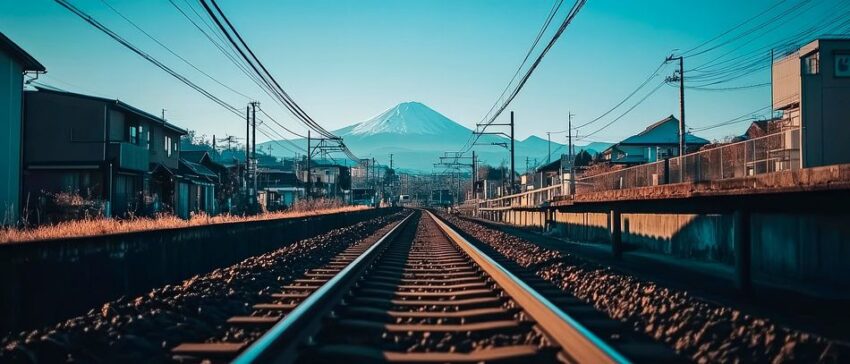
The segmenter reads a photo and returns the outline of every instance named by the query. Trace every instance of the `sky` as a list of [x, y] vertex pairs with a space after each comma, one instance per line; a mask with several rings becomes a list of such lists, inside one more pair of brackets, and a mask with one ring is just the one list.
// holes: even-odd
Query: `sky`
[[[333, 1], [217, 0], [226, 14], [286, 91], [318, 122], [330, 131], [365, 120], [403, 101], [420, 101], [471, 129], [484, 117], [514, 73], [551, 8], [554, 1], [534, 0]], [[691, 2], [656, 0], [635, 1], [589, 0], [508, 109], [516, 111], [517, 139], [566, 128], [567, 114], [573, 113], [576, 125], [596, 118], [624, 98], [651, 74], [672, 51], [692, 48], [777, 3], [773, 0]], [[51, 0], [0, 0], [0, 30], [44, 64], [48, 70], [38, 81], [68, 90], [119, 99], [157, 115], [164, 109], [168, 121], [206, 135], [244, 135], [244, 122], [114, 41]], [[72, 0], [71, 2], [152, 55], [231, 104], [243, 107], [250, 99], [228, 90], [183, 63], [139, 32], [108, 7], [108, 3], [188, 61], [231, 88], [260, 101], [262, 107], [296, 132], [306, 130], [254, 85], [175, 9], [170, 0]], [[693, 127], [712, 125], [770, 105], [769, 86], [729, 91], [686, 90], [686, 122]], [[616, 141], [638, 132], [653, 122], [679, 112], [678, 88], [664, 86], [620, 119], [583, 141]], [[847, 0], [816, 0], [799, 16], [781, 20], [783, 25], [763, 38], [723, 45], [703, 55], [685, 58], [685, 67], [766, 44], [774, 37], [802, 29], [847, 4]], [[648, 86], [631, 101], [577, 133], [584, 136], [614, 119], [652, 88]], [[744, 133], [746, 122], [696, 133], [711, 140]], [[742, 86], [770, 82], [768, 68], [717, 87]], [[172, 0], [188, 12], [188, 2], [199, 12], [203, 11], [195, 0]], [[652, 87], [675, 69], [672, 64], [650, 83]]]

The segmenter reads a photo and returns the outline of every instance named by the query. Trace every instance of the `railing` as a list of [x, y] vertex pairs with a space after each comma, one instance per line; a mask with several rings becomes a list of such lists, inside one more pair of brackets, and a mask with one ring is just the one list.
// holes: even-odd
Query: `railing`
[[144, 147], [124, 142], [112, 142], [109, 146], [110, 157], [117, 159], [119, 168], [141, 171], [146, 171], [149, 169], [150, 157], [150, 151]]
[[[653, 186], [672, 183], [708, 181], [742, 177], [801, 168], [801, 128], [795, 128], [765, 136], [701, 151], [683, 156], [576, 179], [575, 184], [576, 194]], [[568, 194], [568, 185], [564, 183], [545, 188], [483, 201], [478, 206], [482, 209], [504, 209], [514, 207], [538, 206], [558, 196]]]
[[512, 195], [489, 200], [482, 200], [479, 204], [479, 208], [488, 209], [505, 209], [513, 207], [530, 207], [539, 206], [562, 195], [566, 189], [559, 184]]

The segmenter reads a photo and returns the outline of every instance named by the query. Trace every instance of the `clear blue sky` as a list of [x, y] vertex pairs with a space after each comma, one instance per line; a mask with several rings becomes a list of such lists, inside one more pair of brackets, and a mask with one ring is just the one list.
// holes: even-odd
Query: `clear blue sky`
[[[375, 1], [251, 1], [219, 0], [222, 8], [288, 92], [326, 129], [336, 129], [373, 116], [402, 101], [418, 100], [470, 128], [486, 113], [514, 71], [552, 5], [552, 1], [511, 0]], [[638, 85], [674, 49], [689, 49], [775, 3], [767, 0], [737, 1], [727, 0], [692, 2], [652, 0], [639, 1], [590, 0], [510, 108], [517, 112], [517, 138], [565, 128], [567, 112], [574, 112], [578, 124], [600, 115]], [[241, 121], [126, 49], [51, 0], [0, 1], [0, 30], [40, 60], [49, 71], [41, 80], [66, 89], [120, 99], [157, 114], [165, 107], [168, 120], [203, 134], [243, 134]], [[298, 131], [304, 130], [253, 85], [165, 0], [108, 0], [110, 4], [202, 69], [245, 94], [256, 95], [267, 109]], [[730, 92], [687, 92], [687, 121], [694, 127], [730, 119], [769, 104], [769, 87]], [[235, 106], [249, 101], [204, 78], [143, 36], [98, 0], [73, 0], [74, 4]], [[639, 131], [649, 123], [678, 112], [678, 91], [667, 85], [631, 113], [591, 139], [615, 141]], [[781, 32], [797, 31], [828, 12], [843, 0], [817, 0], [818, 5], [796, 20], [785, 20]], [[742, 133], [746, 123], [704, 132], [701, 136], [715, 138]], [[766, 70], [725, 86], [769, 82]], [[725, 52], [737, 52], [735, 43], [686, 62], [700, 63]], [[594, 125], [601, 125], [620, 113], [616, 112]]]

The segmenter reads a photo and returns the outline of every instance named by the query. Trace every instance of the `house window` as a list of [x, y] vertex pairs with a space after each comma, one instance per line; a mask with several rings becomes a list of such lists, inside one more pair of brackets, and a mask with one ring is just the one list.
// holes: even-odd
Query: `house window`
[[815, 75], [819, 74], [819, 53], [816, 52], [803, 58], [803, 73], [807, 75]]
[[164, 136], [164, 148], [166, 156], [169, 157], [172, 155], [172, 138], [169, 136]]
[[139, 144], [139, 135], [141, 130], [140, 126], [134, 124], [130, 124], [128, 131], [128, 142], [135, 145]]
[[146, 141], [145, 146], [147, 150], [151, 150], [152, 144], [152, 136], [153, 130], [151, 130], [149, 129], [145, 135]]

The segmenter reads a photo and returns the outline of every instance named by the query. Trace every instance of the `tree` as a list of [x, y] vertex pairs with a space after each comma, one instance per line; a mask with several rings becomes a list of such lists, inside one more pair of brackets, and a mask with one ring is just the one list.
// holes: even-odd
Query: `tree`
[[591, 162], [593, 158], [590, 153], [585, 150], [581, 150], [575, 157], [575, 166], [578, 167], [588, 166]]

